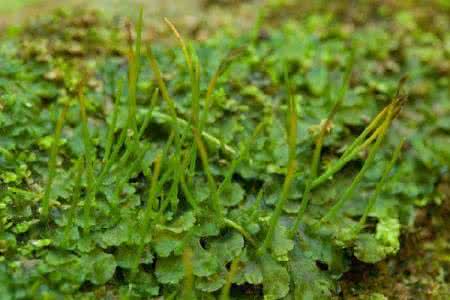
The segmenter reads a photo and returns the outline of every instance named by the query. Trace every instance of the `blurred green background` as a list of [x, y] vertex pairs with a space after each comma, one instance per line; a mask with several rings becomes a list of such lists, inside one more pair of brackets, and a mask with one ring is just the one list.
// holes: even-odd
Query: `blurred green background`
[[[254, 5], [259, 6], [265, 1], [233, 0], [171, 0], [167, 1], [157, 0], [52, 0], [0, 0], [0, 27], [18, 26], [25, 22], [31, 21], [37, 17], [47, 15], [52, 11], [58, 8], [75, 8], [79, 7], [98, 10], [105, 15], [135, 16], [138, 8], [142, 6], [147, 17], [187, 17], [193, 19], [212, 19], [216, 20], [225, 18], [232, 22], [237, 19], [236, 22], [242, 22], [246, 23], [246, 17], [247, 13], [241, 13], [243, 7], [250, 15], [255, 13]], [[211, 4], [217, 4], [224, 7], [218, 11], [211, 9]], [[235, 12], [239, 9], [239, 13]]]
[[[171, 0], [167, 1], [157, 0], [44, 0], [0, 0], [0, 37], [4, 33], [8, 34], [20, 28], [25, 23], [32, 22], [40, 17], [48, 16], [56, 9], [74, 9], [81, 8], [99, 11], [105, 16], [129, 16], [135, 18], [140, 7], [143, 7], [147, 24], [157, 31], [161, 27], [165, 28], [162, 18], [167, 17], [172, 20], [180, 27], [182, 32], [193, 30], [214, 32], [216, 29], [223, 28], [225, 24], [237, 28], [241, 31], [251, 27], [264, 3], [298, 2], [295, 0]], [[200, 36], [207, 36], [200, 31]], [[314, 0], [319, 2], [323, 0]]]
[[20, 15], [25, 16], [31, 12], [36, 12], [39, 14], [43, 14], [49, 10], [59, 7], [74, 7], [79, 6], [100, 9], [106, 12], [116, 13], [120, 12], [121, 15], [129, 13], [131, 9], [142, 5], [147, 10], [154, 12], [159, 12], [172, 13], [175, 11], [182, 11], [187, 14], [194, 13], [199, 10], [200, 6], [207, 1], [201, 0], [180, 0], [172, 1], [150, 0], [66, 0], [62, 1], [58, 0], [14, 0], [10, 1], [0, 1], [0, 14], [6, 18]]
[[13, 12], [21, 8], [31, 5], [41, 2], [43, 1], [39, 0], [15, 0], [13, 1], [4, 1], [0, 2], [0, 12], [4, 13]]

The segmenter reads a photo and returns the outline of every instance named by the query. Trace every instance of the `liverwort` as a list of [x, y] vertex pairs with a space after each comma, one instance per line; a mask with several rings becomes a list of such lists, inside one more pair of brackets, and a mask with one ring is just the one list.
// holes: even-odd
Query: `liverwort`
[[400, 156], [403, 145], [404, 145], [405, 139], [403, 139], [398, 145], [395, 150], [390, 161], [386, 165], [381, 178], [376, 186], [375, 191], [369, 199], [366, 207], [363, 214], [360, 219], [358, 226], [359, 230], [363, 227], [366, 221], [368, 216], [375, 204], [377, 199], [381, 193], [392, 169]]

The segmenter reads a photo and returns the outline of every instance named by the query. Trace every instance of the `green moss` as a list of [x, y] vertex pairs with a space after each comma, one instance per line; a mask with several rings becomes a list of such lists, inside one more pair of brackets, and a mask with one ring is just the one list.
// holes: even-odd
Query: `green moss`
[[[222, 297], [243, 298], [330, 299], [340, 291], [338, 278], [362, 262], [388, 264], [390, 255], [403, 252], [400, 234], [411, 230], [419, 206], [444, 203], [449, 191], [442, 191], [448, 171], [449, 126], [448, 33], [443, 29], [450, 20], [442, 14], [433, 15], [441, 21], [429, 25], [409, 6], [370, 11], [371, 3], [359, 6], [344, 19], [338, 4], [325, 13], [317, 6], [305, 17], [297, 18], [290, 4], [272, 4], [251, 32], [237, 35], [228, 27], [202, 42], [183, 40], [182, 50], [144, 35], [141, 43], [132, 43], [133, 28], [95, 12], [59, 11], [23, 28], [21, 36], [5, 40], [0, 49], [0, 280], [0, 298], [59, 297], [121, 297], [125, 298], [178, 297], [195, 294], [200, 298]], [[432, 252], [440, 287], [436, 295], [444, 295], [447, 278], [445, 239], [429, 238]], [[375, 283], [369, 291], [361, 290], [361, 297], [389, 295]], [[406, 146], [397, 148], [398, 162], [388, 165], [400, 140], [406, 136]], [[370, 21], [358, 19], [358, 12], [366, 14]], [[410, 78], [399, 88], [405, 73]], [[317, 139], [320, 150], [313, 154]], [[280, 22], [280, 14], [290, 17]]]

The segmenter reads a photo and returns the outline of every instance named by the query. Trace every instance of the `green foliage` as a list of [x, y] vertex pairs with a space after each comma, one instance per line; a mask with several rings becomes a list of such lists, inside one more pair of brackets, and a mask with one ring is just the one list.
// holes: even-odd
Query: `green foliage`
[[[186, 43], [169, 20], [169, 29], [175, 33], [182, 50], [141, 39], [142, 23], [138, 21], [136, 43], [127, 42], [118, 29], [94, 13], [80, 23], [77, 16], [62, 12], [38, 22], [36, 27], [26, 27], [20, 40], [7, 40], [0, 48], [0, 299], [120, 297], [124, 299], [163, 298], [282, 299], [328, 299], [339, 290], [337, 279], [349, 269], [351, 255], [366, 263], [376, 263], [398, 252], [400, 232], [411, 224], [416, 206], [440, 200], [434, 187], [449, 170], [449, 81], [440, 63], [450, 56], [448, 32], [426, 32], [408, 11], [396, 14], [390, 22], [351, 28], [335, 14], [314, 14], [298, 21], [291, 19], [278, 26], [267, 28], [266, 39], [252, 33], [236, 37], [225, 30], [204, 42]], [[405, 72], [410, 76], [403, 89], [397, 88]], [[408, 138], [405, 147], [398, 146], [399, 136]], [[252, 285], [255, 295], [246, 295], [244, 289]]]

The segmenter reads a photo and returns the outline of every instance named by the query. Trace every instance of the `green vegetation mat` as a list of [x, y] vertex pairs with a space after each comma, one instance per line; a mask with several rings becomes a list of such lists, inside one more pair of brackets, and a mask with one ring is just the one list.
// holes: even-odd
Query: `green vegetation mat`
[[[242, 33], [237, 28], [225, 26], [205, 39], [189, 40], [200, 32], [196, 30], [182, 37], [168, 20], [167, 31], [157, 38], [145, 19], [128, 20], [105, 17], [94, 11], [59, 11], [41, 18], [2, 38], [0, 49], [0, 299], [331, 299], [335, 298], [386, 299], [378, 290], [353, 294], [339, 280], [349, 272], [357, 277], [355, 265], [380, 263], [399, 252], [402, 234], [411, 231], [417, 214], [425, 220], [423, 206], [448, 213], [448, 176], [450, 161], [450, 16], [448, 1], [434, 2], [426, 7], [365, 4], [345, 12], [338, 4], [303, 11], [301, 5], [279, 3], [265, 6], [252, 29]], [[447, 234], [435, 244], [431, 281], [420, 284], [434, 287], [418, 294], [416, 299], [446, 299], [449, 294], [449, 247]], [[447, 225], [443, 215], [435, 220]]]

